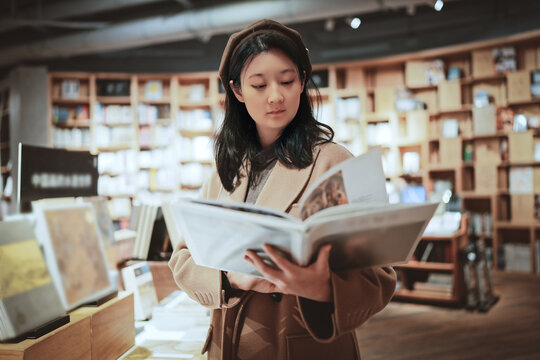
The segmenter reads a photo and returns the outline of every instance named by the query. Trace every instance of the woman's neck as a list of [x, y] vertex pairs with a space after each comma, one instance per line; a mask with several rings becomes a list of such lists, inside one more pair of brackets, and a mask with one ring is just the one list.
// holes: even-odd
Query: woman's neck
[[261, 134], [261, 132], [258, 132], [259, 141], [263, 150], [265, 150], [273, 146], [276, 141], [278, 140], [281, 135], [281, 131], [275, 131], [277, 132], [270, 133], [266, 132]]

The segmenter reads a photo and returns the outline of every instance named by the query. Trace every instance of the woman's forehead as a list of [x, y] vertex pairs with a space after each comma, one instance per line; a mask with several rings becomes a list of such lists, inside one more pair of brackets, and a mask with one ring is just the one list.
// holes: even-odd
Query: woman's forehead
[[292, 72], [297, 74], [297, 68], [293, 61], [282, 51], [278, 49], [270, 49], [272, 50], [265, 51], [253, 56], [246, 61], [242, 70], [243, 76], [241, 77], [263, 76], [272, 73], [286, 74]]

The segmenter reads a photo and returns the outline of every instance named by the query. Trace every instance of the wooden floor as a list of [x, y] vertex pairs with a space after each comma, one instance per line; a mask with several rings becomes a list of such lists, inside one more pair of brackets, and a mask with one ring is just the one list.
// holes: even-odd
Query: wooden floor
[[540, 360], [540, 276], [497, 273], [492, 278], [495, 293], [501, 298], [487, 313], [472, 312], [462, 309], [456, 309], [425, 305], [392, 302], [382, 311], [357, 330], [361, 350], [362, 360], [443, 359], [461, 360], [474, 359], [487, 359]]

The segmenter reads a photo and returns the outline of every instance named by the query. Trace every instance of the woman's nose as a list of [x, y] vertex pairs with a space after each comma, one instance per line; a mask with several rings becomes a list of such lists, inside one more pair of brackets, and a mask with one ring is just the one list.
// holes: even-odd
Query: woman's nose
[[270, 104], [283, 102], [284, 97], [280, 90], [280, 89], [278, 84], [272, 84], [269, 88], [269, 94], [268, 101]]

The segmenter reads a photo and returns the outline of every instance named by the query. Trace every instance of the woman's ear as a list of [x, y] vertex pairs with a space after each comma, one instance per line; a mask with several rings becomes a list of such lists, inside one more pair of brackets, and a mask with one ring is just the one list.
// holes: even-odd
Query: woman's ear
[[229, 85], [231, 89], [235, 95], [235, 96], [240, 102], [244, 103], [244, 100], [242, 95], [241, 90], [240, 88], [235, 86], [232, 79], [231, 81], [230, 79]]

